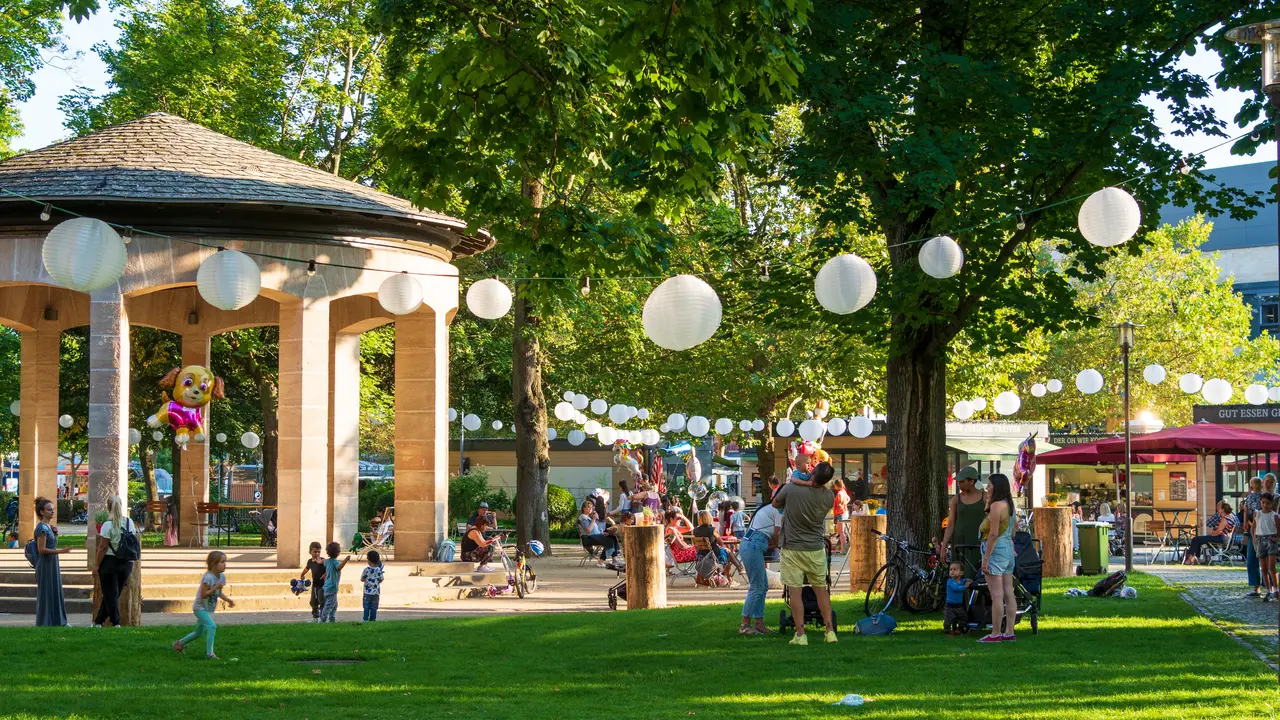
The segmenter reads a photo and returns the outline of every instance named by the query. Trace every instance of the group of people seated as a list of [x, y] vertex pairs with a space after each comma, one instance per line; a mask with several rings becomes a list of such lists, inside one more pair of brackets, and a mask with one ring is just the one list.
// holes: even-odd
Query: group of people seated
[[487, 536], [487, 532], [496, 527], [496, 517], [490, 510], [487, 502], [481, 502], [469, 519], [465, 528], [460, 548], [462, 559], [467, 562], [478, 563], [478, 572], [491, 572], [495, 569], [490, 565], [503, 538], [501, 535]]

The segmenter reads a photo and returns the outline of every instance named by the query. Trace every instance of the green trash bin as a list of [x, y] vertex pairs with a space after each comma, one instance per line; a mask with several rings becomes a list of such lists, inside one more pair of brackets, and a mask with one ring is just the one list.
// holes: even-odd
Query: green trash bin
[[1095, 575], [1107, 573], [1110, 558], [1109, 553], [1109, 537], [1108, 532], [1112, 527], [1110, 523], [1094, 522], [1082, 522], [1077, 524], [1079, 544], [1080, 565], [1077, 569], [1077, 574], [1084, 575]]

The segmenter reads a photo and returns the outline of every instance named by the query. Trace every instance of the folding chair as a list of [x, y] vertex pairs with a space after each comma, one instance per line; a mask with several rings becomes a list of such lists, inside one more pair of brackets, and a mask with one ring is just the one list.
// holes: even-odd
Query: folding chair
[[376, 532], [372, 532], [367, 536], [362, 537], [362, 544], [356, 553], [357, 560], [362, 559], [371, 550], [376, 550], [382, 553], [393, 548], [394, 532], [393, 507], [387, 507], [381, 517]]
[[1234, 560], [1231, 554], [1239, 552], [1236, 533], [1232, 532], [1225, 543], [1205, 543], [1202, 548], [1203, 565], [1211, 565], [1216, 562], [1230, 566], [1234, 566]]

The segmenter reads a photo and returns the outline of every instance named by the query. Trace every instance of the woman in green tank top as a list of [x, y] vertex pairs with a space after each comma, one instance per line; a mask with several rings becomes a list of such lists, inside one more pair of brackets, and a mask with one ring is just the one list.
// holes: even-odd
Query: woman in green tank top
[[982, 492], [975, 487], [980, 475], [975, 467], [965, 467], [956, 475], [958, 493], [950, 499], [949, 518], [940, 549], [941, 556], [945, 558], [947, 549], [952, 545], [971, 546], [951, 552], [951, 560], [961, 560], [964, 564], [965, 577], [976, 578], [980, 574], [981, 560], [980, 544], [982, 540], [979, 527], [986, 516]]

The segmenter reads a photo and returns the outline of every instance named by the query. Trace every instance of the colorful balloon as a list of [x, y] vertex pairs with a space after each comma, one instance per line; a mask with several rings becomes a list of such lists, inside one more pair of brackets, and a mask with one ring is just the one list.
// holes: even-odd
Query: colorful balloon
[[[159, 428], [166, 420], [175, 433], [175, 443], [184, 449], [192, 438], [198, 443], [205, 440], [203, 409], [213, 399], [224, 399], [224, 381], [202, 366], [193, 365], [183, 368], [172, 368], [159, 383], [165, 391], [162, 395], [162, 403], [156, 414], [147, 419], [148, 427]], [[168, 394], [172, 389], [172, 400]]]

